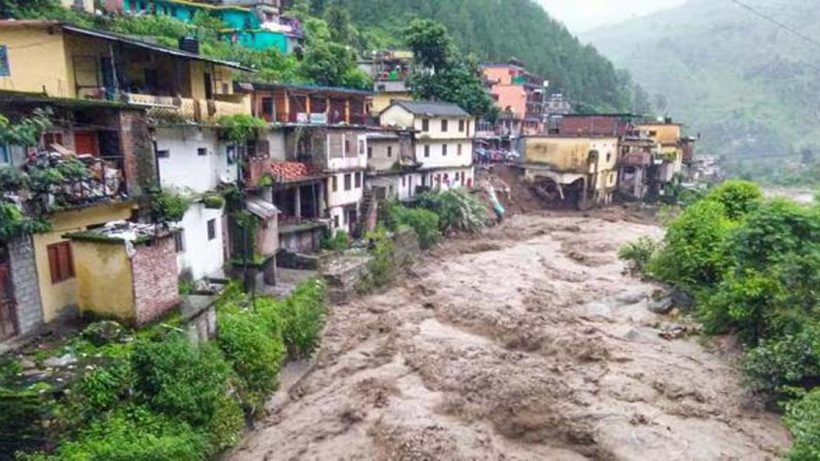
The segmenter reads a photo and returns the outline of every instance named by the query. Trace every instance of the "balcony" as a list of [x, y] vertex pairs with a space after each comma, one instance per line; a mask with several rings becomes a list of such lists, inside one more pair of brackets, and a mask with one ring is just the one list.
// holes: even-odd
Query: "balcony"
[[619, 162], [619, 164], [624, 166], [641, 167], [646, 167], [652, 164], [652, 155], [647, 152], [626, 152], [621, 155]]
[[214, 122], [223, 116], [229, 116], [239, 114], [250, 114], [250, 109], [242, 100], [242, 96], [222, 95], [217, 95], [215, 99], [210, 100], [161, 96], [133, 93], [126, 93], [125, 102], [139, 106], [146, 107], [148, 116], [154, 120], [170, 122]]

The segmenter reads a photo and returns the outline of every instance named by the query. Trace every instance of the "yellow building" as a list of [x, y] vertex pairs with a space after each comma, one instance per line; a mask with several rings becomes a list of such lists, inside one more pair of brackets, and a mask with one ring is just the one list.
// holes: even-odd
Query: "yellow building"
[[660, 153], [663, 159], [663, 164], [659, 172], [658, 180], [662, 183], [666, 183], [672, 180], [674, 175], [681, 173], [683, 166], [683, 161], [684, 151], [682, 142], [682, 125], [674, 123], [670, 120], [666, 120], [662, 122], [654, 122], [638, 124], [634, 127], [642, 138], [655, 140], [660, 146]]
[[[0, 47], [6, 47], [7, 66], [0, 70], [0, 89], [45, 94], [54, 97], [118, 101], [148, 108], [150, 114], [157, 118], [164, 117], [197, 121], [215, 121], [219, 116], [251, 112], [249, 96], [235, 90], [234, 79], [236, 71], [252, 71], [235, 63], [213, 59], [191, 52], [155, 45], [125, 36], [48, 21], [0, 21]], [[192, 48], [199, 44], [189, 43]]]
[[607, 204], [611, 202], [613, 193], [617, 185], [618, 137], [586, 137], [548, 136], [529, 136], [523, 139], [522, 160], [526, 179], [539, 185], [545, 194], [555, 193], [555, 198], [574, 201], [582, 208], [592, 204]]
[[56, 319], [68, 309], [78, 306], [78, 291], [76, 259], [70, 241], [64, 235], [74, 232], [84, 231], [90, 228], [97, 227], [111, 221], [127, 219], [131, 217], [132, 206], [128, 203], [110, 203], [101, 205], [56, 213], [49, 216], [52, 226], [51, 232], [34, 234], [33, 239], [36, 263], [38, 268], [38, 280], [42, 301], [44, 322], [48, 322]]

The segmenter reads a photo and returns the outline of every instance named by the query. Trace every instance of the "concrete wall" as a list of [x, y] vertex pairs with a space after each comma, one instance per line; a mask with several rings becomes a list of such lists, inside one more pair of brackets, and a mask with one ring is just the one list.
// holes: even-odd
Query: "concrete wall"
[[278, 220], [276, 216], [266, 221], [260, 221], [256, 237], [256, 251], [260, 254], [266, 256], [275, 255], [279, 248]]
[[403, 129], [412, 129], [414, 126], [414, 115], [406, 110], [398, 106], [394, 106], [386, 109], [382, 113], [380, 117], [380, 124], [383, 126], [388, 126]]
[[52, 284], [48, 257], [47, 246], [51, 244], [66, 241], [62, 236], [67, 233], [85, 230], [90, 226], [101, 225], [111, 221], [122, 220], [131, 217], [131, 205], [127, 203], [115, 203], [52, 214], [50, 218], [52, 225], [52, 231], [33, 235], [33, 239], [40, 291], [43, 308], [44, 321], [48, 322], [57, 318], [65, 308], [77, 305], [77, 278], [69, 279], [56, 284]]
[[[185, 188], [198, 193], [214, 190], [220, 183], [220, 177], [235, 181], [237, 173], [237, 166], [236, 162], [229, 164], [226, 146], [218, 141], [216, 130], [209, 128], [195, 128], [176, 127], [174, 128], [156, 128], [156, 135], [157, 151], [168, 151], [168, 158], [158, 158], [161, 184], [165, 187]], [[200, 155], [200, 149], [204, 149], [205, 155]]]
[[[436, 117], [428, 118], [428, 131], [423, 131], [423, 120], [427, 117], [415, 117], [413, 127], [416, 131], [421, 132], [417, 135], [417, 139], [446, 140], [471, 139], [475, 132], [474, 127], [474, 120], [468, 117]], [[447, 130], [444, 132], [442, 122], [447, 120]], [[464, 121], [464, 129], [460, 131], [459, 121]]]
[[472, 187], [474, 184], [474, 171], [472, 167], [464, 167], [460, 168], [452, 168], [438, 169], [430, 172], [422, 171], [421, 174], [422, 183], [427, 187], [444, 190], [462, 187]]
[[399, 139], [391, 139], [369, 138], [367, 141], [367, 147], [368, 151], [367, 158], [367, 166], [373, 170], [382, 171], [391, 170], [400, 159], [400, 149], [401, 147]]
[[77, 286], [77, 303], [81, 312], [90, 313], [106, 318], [115, 318], [126, 323], [133, 324], [136, 320], [135, 302], [133, 288], [133, 280], [130, 262], [125, 250], [125, 244], [121, 242], [104, 243], [74, 240], [72, 244], [72, 250], [74, 257]]
[[180, 303], [178, 290], [176, 256], [174, 249], [174, 240], [172, 236], [166, 236], [155, 241], [148, 245], [140, 245], [136, 247], [136, 252], [131, 259], [131, 267], [136, 314], [136, 321], [138, 325], [144, 325], [165, 315]]
[[412, 93], [408, 92], [390, 92], [388, 93], [377, 93], [373, 96], [371, 109], [371, 113], [377, 115], [390, 106], [393, 100], [412, 100], [413, 98]]
[[[416, 144], [415, 149], [416, 160], [422, 163], [422, 169], [449, 167], [460, 167], [472, 165], [473, 161], [473, 147], [470, 139], [462, 139], [445, 141], [429, 140], [420, 139]], [[445, 154], [445, 145], [447, 146]]]
[[14, 296], [16, 303], [16, 310], [18, 325], [18, 333], [23, 334], [31, 332], [43, 323], [43, 314], [38, 282], [37, 268], [35, 263], [33, 243], [30, 235], [11, 240], [7, 245], [10, 262]]
[[[326, 189], [328, 193], [327, 207], [330, 208], [356, 203], [362, 200], [363, 192], [364, 171], [353, 171], [345, 173], [337, 173], [332, 175], [327, 180], [327, 184]], [[345, 176], [350, 176], [350, 190], [345, 189]], [[361, 176], [361, 181], [356, 188], [356, 175]], [[333, 189], [334, 177], [337, 185], [336, 191]]]
[[0, 28], [0, 45], [7, 45], [10, 70], [11, 75], [7, 77], [0, 77], [0, 89], [17, 91], [38, 92], [46, 91], [50, 96], [73, 97], [73, 80], [69, 80], [69, 73], [65, 56], [63, 35], [48, 35], [46, 27], [26, 27], [10, 26]]
[[[660, 143], [665, 144], [675, 144], [680, 140], [681, 134], [681, 126], [677, 124], [654, 123], [636, 125], [636, 129], [648, 136], [653, 138]], [[650, 132], [655, 132], [655, 134], [651, 136]]]
[[[224, 256], [226, 241], [223, 231], [223, 225], [224, 209], [208, 209], [201, 203], [195, 203], [189, 208], [180, 224], [182, 228], [183, 251], [177, 254], [177, 263], [180, 274], [188, 271], [195, 281], [217, 273], [223, 268], [225, 262]], [[216, 234], [214, 239], [208, 240], [208, 220], [215, 220]]]
[[421, 175], [416, 173], [409, 173], [405, 174], [398, 174], [368, 177], [368, 188], [385, 188], [388, 197], [392, 198], [396, 198], [400, 200], [406, 200], [415, 196], [415, 190], [416, 186], [421, 186]]

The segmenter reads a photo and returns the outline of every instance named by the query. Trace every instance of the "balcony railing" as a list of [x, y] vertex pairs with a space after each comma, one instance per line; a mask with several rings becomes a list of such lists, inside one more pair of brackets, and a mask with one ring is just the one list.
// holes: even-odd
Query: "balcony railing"
[[644, 167], [649, 166], [652, 162], [652, 154], [645, 152], [629, 152], [621, 154], [619, 164], [626, 166], [635, 166]]
[[124, 99], [130, 104], [146, 107], [148, 116], [154, 119], [172, 121], [179, 120], [199, 122], [212, 122], [224, 116], [249, 113], [249, 107], [241, 101], [239, 97], [222, 96], [218, 99], [208, 100], [128, 93]]

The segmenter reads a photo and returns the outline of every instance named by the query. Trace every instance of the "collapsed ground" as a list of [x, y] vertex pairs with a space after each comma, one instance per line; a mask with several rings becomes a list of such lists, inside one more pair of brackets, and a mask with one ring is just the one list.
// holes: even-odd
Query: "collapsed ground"
[[662, 231], [656, 226], [623, 220], [623, 213], [605, 211], [584, 215], [576, 213], [521, 214], [479, 237], [449, 240], [426, 256], [403, 280], [384, 293], [332, 308], [316, 367], [283, 396], [270, 401], [269, 415], [228, 458], [233, 460], [348, 459], [400, 460], [659, 459], [672, 460], [775, 459], [789, 447], [788, 435], [775, 414], [769, 413], [744, 389], [729, 340], [701, 346], [696, 336], [666, 340], [667, 333], [686, 331], [685, 320], [652, 314], [647, 308], [659, 287], [625, 275], [616, 255], [618, 247], [643, 235], [660, 236]]

